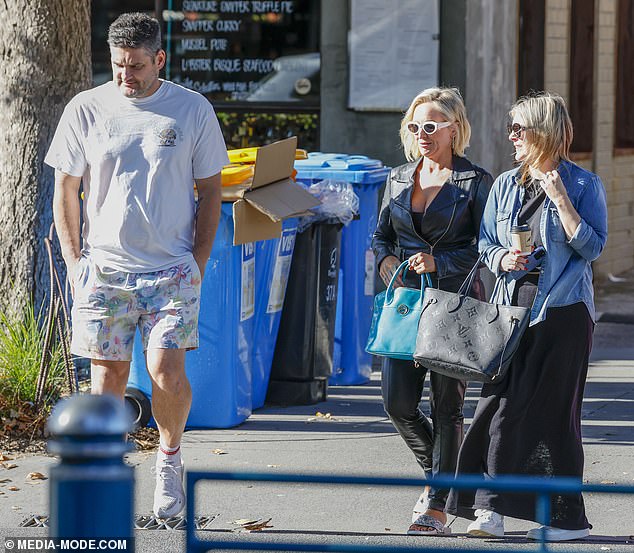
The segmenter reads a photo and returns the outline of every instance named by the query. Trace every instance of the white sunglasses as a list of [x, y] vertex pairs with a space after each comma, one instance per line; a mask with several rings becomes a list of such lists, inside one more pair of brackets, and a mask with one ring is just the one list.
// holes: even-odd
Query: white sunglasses
[[418, 135], [422, 129], [428, 136], [434, 134], [438, 130], [450, 126], [453, 122], [442, 122], [428, 121], [422, 122], [414, 121], [410, 121], [406, 127], [409, 132], [415, 135]]

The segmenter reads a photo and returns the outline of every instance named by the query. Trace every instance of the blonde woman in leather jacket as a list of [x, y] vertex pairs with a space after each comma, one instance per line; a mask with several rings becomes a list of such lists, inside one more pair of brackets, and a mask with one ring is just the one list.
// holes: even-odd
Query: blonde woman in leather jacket
[[[409, 270], [404, 280], [398, 279], [397, 284], [420, 288], [420, 274], [429, 273], [434, 285], [444, 290], [456, 291], [478, 258], [477, 241], [482, 215], [492, 181], [489, 173], [471, 163], [464, 155], [471, 131], [463, 101], [458, 91], [452, 88], [431, 88], [423, 91], [414, 98], [401, 123], [400, 136], [408, 162], [392, 170], [387, 182], [372, 245], [382, 280], [387, 284], [401, 261], [409, 260]], [[443, 473], [453, 475], [463, 435], [463, 406], [466, 382], [434, 373], [430, 374], [430, 420], [419, 408], [427, 371], [410, 361], [385, 358], [382, 371], [382, 393], [386, 412], [427, 476]], [[446, 526], [445, 504], [449, 490], [426, 487], [414, 508], [409, 534], [436, 535], [451, 532]]]

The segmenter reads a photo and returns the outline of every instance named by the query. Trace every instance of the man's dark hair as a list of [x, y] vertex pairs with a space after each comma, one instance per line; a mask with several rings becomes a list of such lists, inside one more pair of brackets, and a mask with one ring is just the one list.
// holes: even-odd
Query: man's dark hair
[[122, 14], [110, 25], [108, 33], [108, 43], [110, 47], [127, 48], [144, 48], [152, 55], [156, 54], [161, 48], [161, 32], [159, 22], [154, 18], [142, 13], [135, 12]]

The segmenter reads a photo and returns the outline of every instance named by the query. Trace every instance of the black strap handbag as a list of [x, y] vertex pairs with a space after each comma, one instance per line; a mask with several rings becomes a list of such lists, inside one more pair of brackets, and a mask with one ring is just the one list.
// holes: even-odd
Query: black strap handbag
[[[529, 324], [529, 308], [489, 303], [472, 298], [469, 294], [480, 264], [480, 257], [457, 292], [449, 292], [429, 287], [425, 289], [414, 355], [414, 361], [430, 370], [458, 379], [480, 381], [487, 383], [500, 381], [504, 376], [524, 332]], [[501, 285], [504, 277], [500, 277], [495, 286]]]

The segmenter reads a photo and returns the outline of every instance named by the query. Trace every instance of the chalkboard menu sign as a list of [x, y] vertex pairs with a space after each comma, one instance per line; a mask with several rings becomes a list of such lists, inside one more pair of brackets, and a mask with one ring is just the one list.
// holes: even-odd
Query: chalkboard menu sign
[[165, 45], [168, 56], [166, 78], [203, 94], [209, 98], [217, 109], [242, 107], [252, 109], [264, 106], [303, 109], [319, 106], [319, 85], [320, 67], [319, 44], [319, 0], [174, 0], [164, 3], [161, 15], [165, 25]]

